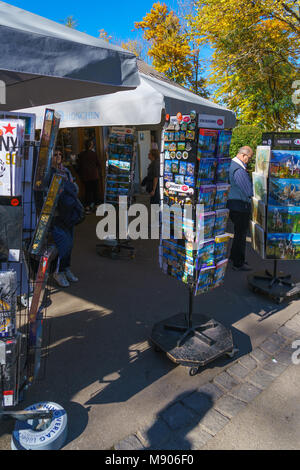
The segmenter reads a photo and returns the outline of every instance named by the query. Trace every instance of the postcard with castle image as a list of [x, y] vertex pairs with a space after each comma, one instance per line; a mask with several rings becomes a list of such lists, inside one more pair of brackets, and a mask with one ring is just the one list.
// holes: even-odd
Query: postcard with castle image
[[271, 147], [269, 146], [257, 146], [256, 155], [256, 159], [255, 172], [259, 174], [263, 175], [267, 177], [269, 173], [269, 168], [271, 153]]
[[266, 241], [266, 257], [269, 259], [294, 260], [300, 260], [300, 234], [290, 233], [268, 233]]
[[268, 232], [275, 233], [300, 233], [300, 207], [278, 206], [269, 206], [268, 209], [267, 226]]
[[253, 189], [254, 197], [257, 199], [262, 201], [263, 203], [267, 204], [267, 179], [268, 178], [263, 175], [262, 175], [255, 172], [252, 173]]
[[270, 176], [281, 178], [300, 178], [300, 150], [273, 150], [272, 152], [270, 166]]
[[300, 206], [300, 179], [293, 179], [291, 178], [287, 179], [283, 178], [279, 178], [269, 177], [269, 196], [268, 201], [269, 205], [278, 206], [276, 205], [287, 206]]

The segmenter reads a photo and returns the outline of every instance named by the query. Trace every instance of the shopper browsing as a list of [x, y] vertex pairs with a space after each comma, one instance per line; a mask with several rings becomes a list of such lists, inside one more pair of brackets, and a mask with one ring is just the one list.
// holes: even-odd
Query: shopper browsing
[[74, 228], [83, 218], [84, 209], [77, 196], [78, 189], [69, 170], [62, 165], [62, 153], [58, 150], [54, 153], [53, 166], [53, 171], [59, 173], [63, 178], [62, 191], [59, 197], [57, 206], [51, 228], [51, 233], [58, 251], [58, 263], [56, 272], [53, 274], [53, 278], [60, 287], [69, 287], [69, 281], [77, 283], [78, 279], [71, 271], [71, 256], [73, 248]]
[[85, 204], [87, 213], [91, 213], [93, 209], [99, 202], [99, 189], [100, 169], [100, 165], [97, 154], [94, 150], [94, 145], [92, 140], [87, 140], [85, 143], [85, 150], [79, 154], [78, 161], [78, 169], [80, 177], [85, 187]]
[[234, 270], [240, 270], [245, 271], [250, 270], [245, 260], [246, 246], [246, 238], [251, 216], [251, 200], [253, 193], [251, 180], [247, 171], [247, 166], [253, 155], [253, 150], [248, 146], [244, 146], [238, 150], [238, 154], [232, 160], [229, 172], [231, 186], [229, 191], [227, 207], [230, 209], [230, 218], [234, 226], [234, 236], [230, 256], [230, 260], [232, 261]]
[[146, 191], [151, 195], [150, 204], [159, 204], [160, 200], [159, 187], [160, 165], [160, 155], [158, 149], [150, 149], [148, 156], [151, 163], [148, 167], [147, 176], [143, 181], [142, 185], [146, 185]]

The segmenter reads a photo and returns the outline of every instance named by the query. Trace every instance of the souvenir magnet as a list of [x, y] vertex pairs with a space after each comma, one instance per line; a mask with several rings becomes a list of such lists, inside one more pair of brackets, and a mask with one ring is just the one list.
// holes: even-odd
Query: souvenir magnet
[[192, 146], [190, 142], [187, 143], [185, 149], [186, 147], [186, 151], [188, 151], [192, 150]]
[[178, 112], [176, 118], [177, 116], [177, 119], [180, 123], [182, 120], [182, 113]]
[[190, 117], [193, 122], [196, 118], [196, 111], [192, 110], [190, 113]]
[[185, 150], [182, 154], [182, 158], [184, 159], [188, 159], [188, 152], [186, 151]]
[[177, 150], [180, 151], [184, 151], [185, 149], [185, 143], [183, 142], [179, 142], [177, 145]]
[[182, 131], [186, 131], [187, 129], [187, 123], [185, 122], [184, 121], [181, 125], [181, 129]]
[[195, 132], [193, 131], [188, 130], [186, 133], [186, 139], [193, 140], [195, 139]]
[[178, 151], [176, 154], [176, 157], [179, 161], [182, 157], [182, 152]]
[[170, 158], [173, 159], [177, 156], [176, 155], [174, 151], [171, 151], [170, 154]]

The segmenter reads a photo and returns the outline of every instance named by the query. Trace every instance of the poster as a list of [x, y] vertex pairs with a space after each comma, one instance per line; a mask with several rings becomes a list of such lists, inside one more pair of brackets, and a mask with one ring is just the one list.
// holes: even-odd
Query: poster
[[300, 234], [290, 233], [268, 233], [266, 241], [266, 257], [269, 259], [295, 260], [300, 260]]
[[23, 146], [24, 132], [24, 121], [17, 119], [1, 119], [0, 122], [0, 196], [18, 196], [21, 194], [22, 186], [22, 169], [21, 150]]
[[253, 172], [252, 175], [253, 183], [253, 187], [254, 197], [259, 200], [263, 200], [261, 201], [267, 204], [267, 178], [263, 175]]
[[267, 226], [268, 232], [275, 233], [300, 233], [300, 207], [278, 206], [269, 206], [268, 209]]
[[263, 260], [265, 257], [265, 233], [263, 229], [257, 224], [252, 221], [250, 226], [251, 230], [251, 236], [252, 246], [253, 248], [260, 256]]
[[223, 158], [227, 157], [227, 159], [230, 155], [229, 153], [232, 135], [232, 132], [227, 130], [223, 130], [219, 131], [217, 147], [217, 157]]
[[45, 112], [44, 123], [41, 136], [39, 153], [36, 168], [33, 188], [38, 191], [47, 191], [49, 185], [50, 179], [52, 158], [56, 143], [59, 127], [60, 121], [60, 117], [56, 114], [54, 110], [46, 109]]
[[289, 179], [281, 178], [277, 178], [269, 177], [269, 196], [268, 201], [269, 205], [296, 206], [300, 206], [300, 179], [295, 179], [291, 178]]
[[263, 175], [268, 178], [271, 153], [271, 147], [269, 146], [257, 146], [256, 155], [256, 159], [255, 172], [259, 174]]
[[22, 246], [22, 232], [23, 212], [22, 201], [20, 197], [16, 198], [5, 197], [1, 196], [0, 201], [0, 262], [14, 261], [19, 263]]
[[253, 197], [252, 200], [252, 220], [256, 223], [258, 223], [265, 231], [266, 221], [266, 206], [263, 201]]
[[278, 178], [300, 178], [300, 150], [273, 150], [272, 152], [270, 168], [270, 176]]

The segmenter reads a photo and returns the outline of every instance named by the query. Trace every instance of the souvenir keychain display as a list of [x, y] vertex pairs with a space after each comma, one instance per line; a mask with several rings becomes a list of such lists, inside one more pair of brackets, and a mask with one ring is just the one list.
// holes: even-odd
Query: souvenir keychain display
[[[132, 201], [136, 153], [136, 141], [134, 128], [118, 127], [112, 127], [108, 139], [107, 152], [108, 156], [106, 164], [105, 198], [104, 196], [105, 203], [114, 205], [118, 211], [119, 207], [120, 197], [126, 198], [126, 207], [128, 208]], [[96, 245], [97, 253], [102, 256], [108, 256], [113, 259], [118, 258], [123, 250], [130, 258], [134, 258], [135, 251], [132, 245], [130, 245], [129, 240], [120, 240], [118, 227], [117, 230], [117, 238], [111, 239], [107, 239]]]
[[255, 172], [253, 178], [254, 197], [252, 203], [252, 220], [251, 225], [253, 249], [264, 259], [270, 259], [274, 260], [273, 272], [255, 273], [247, 278], [251, 288], [266, 293], [275, 299], [278, 304], [287, 297], [293, 296], [300, 292], [300, 288], [292, 280], [292, 276], [278, 271], [278, 260], [300, 260], [300, 134], [294, 133], [272, 133], [263, 136], [263, 142], [270, 144], [257, 147]]
[[[204, 365], [224, 354], [233, 354], [234, 350], [231, 332], [218, 322], [203, 315], [193, 313], [193, 299], [195, 295], [202, 294], [222, 284], [226, 272], [229, 235], [225, 233], [228, 216], [226, 205], [229, 188], [228, 155], [228, 137], [232, 133], [227, 133], [223, 137], [223, 131], [198, 128], [198, 115], [193, 111], [187, 116], [179, 112], [176, 116], [168, 116], [163, 132], [162, 141], [160, 190], [162, 202], [162, 226], [159, 253], [159, 261], [163, 272], [186, 284], [189, 292], [189, 305], [187, 314], [178, 314], [153, 326], [151, 338], [156, 347], [168, 353], [168, 357], [176, 363], [189, 366], [191, 375], [197, 373], [200, 366]], [[164, 221], [164, 206], [170, 208], [174, 205], [182, 209], [181, 216], [185, 216], [178, 225], [179, 216], [168, 210], [170, 214], [170, 238], [164, 238], [164, 229], [168, 222]], [[179, 238], [176, 232], [178, 228], [183, 232]], [[184, 212], [183, 208], [189, 208], [189, 216]], [[218, 167], [219, 159], [223, 166]]]

